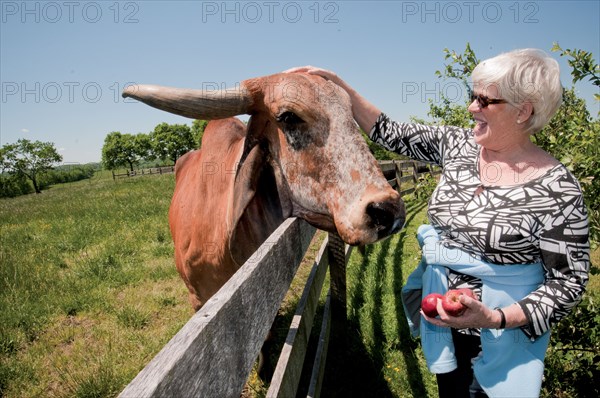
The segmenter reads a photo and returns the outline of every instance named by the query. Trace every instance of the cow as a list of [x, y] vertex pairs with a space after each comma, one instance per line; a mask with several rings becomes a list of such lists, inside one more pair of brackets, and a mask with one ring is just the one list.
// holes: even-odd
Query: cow
[[[353, 119], [350, 98], [342, 88], [319, 76], [297, 73], [281, 73], [268, 76], [246, 80], [233, 89], [203, 91], [150, 85], [131, 85], [124, 90], [123, 96], [136, 99], [156, 108], [194, 119], [211, 120], [206, 127], [200, 149], [185, 154], [176, 162], [176, 183], [169, 211], [169, 222], [175, 249], [176, 266], [189, 291], [189, 300], [197, 311], [236, 271], [287, 217], [300, 217], [317, 228], [338, 233], [342, 240], [351, 245], [365, 245], [384, 238], [398, 231], [406, 221], [404, 205], [398, 193], [389, 186]], [[250, 114], [247, 124], [233, 116]]]

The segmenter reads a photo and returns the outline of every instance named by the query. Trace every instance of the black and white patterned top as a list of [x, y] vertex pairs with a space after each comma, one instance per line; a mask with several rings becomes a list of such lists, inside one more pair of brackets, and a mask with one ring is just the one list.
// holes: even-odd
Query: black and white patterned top
[[[560, 163], [541, 176], [523, 184], [507, 186], [483, 186], [479, 176], [479, 155], [481, 147], [474, 142], [471, 130], [447, 126], [433, 126], [394, 122], [382, 113], [377, 120], [370, 134], [372, 140], [391, 150], [414, 159], [437, 164], [443, 168], [439, 184], [430, 198], [428, 212], [429, 221], [436, 229], [445, 244], [460, 248], [487, 262], [504, 265], [542, 262], [546, 273], [544, 284], [519, 302], [529, 321], [522, 329], [529, 338], [537, 338], [547, 331], [562, 318], [579, 302], [587, 284], [590, 261], [587, 212], [578, 180]], [[451, 271], [449, 277], [449, 288], [468, 287], [478, 292], [482, 284], [478, 279]]]

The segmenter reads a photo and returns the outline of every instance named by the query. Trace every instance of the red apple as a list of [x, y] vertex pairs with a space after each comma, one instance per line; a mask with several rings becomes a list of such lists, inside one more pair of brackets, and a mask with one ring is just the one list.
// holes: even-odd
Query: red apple
[[443, 295], [436, 293], [431, 293], [424, 298], [421, 303], [421, 308], [424, 314], [432, 318], [438, 316], [437, 305], [437, 299], [443, 299]]
[[454, 290], [449, 290], [444, 296], [442, 300], [442, 305], [445, 311], [451, 316], [457, 317], [463, 314], [467, 307], [463, 305], [460, 301], [459, 297], [462, 295], [466, 295], [474, 299], [475, 299], [474, 293], [469, 289], [456, 289]]

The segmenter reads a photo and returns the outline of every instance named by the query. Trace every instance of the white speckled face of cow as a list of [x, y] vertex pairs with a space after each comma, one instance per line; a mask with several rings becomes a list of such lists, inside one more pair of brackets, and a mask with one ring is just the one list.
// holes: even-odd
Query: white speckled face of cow
[[385, 179], [353, 119], [349, 95], [338, 86], [318, 76], [296, 74], [273, 75], [262, 82], [264, 103], [271, 115], [271, 121], [276, 127], [276, 131], [270, 139], [274, 157], [287, 183], [292, 198], [294, 215], [302, 217], [321, 228], [331, 230], [335, 228], [343, 240], [351, 244], [364, 244], [373, 242], [398, 230], [403, 225], [405, 216], [403, 204], [397, 192], [391, 188]]

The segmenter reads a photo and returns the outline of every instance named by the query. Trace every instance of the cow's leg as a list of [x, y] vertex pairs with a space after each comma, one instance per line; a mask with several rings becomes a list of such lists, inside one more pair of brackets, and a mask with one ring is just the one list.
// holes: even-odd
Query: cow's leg
[[271, 380], [274, 372], [274, 365], [271, 361], [270, 355], [273, 348], [275, 344], [274, 333], [274, 329], [275, 324], [273, 324], [267, 335], [260, 352], [258, 357], [257, 372], [259, 376], [262, 380], [267, 382]]

